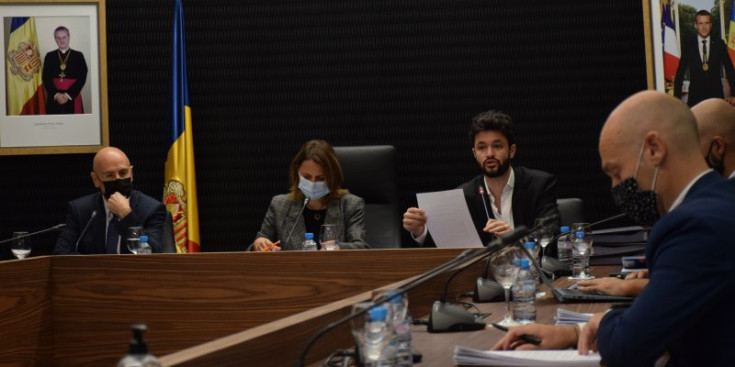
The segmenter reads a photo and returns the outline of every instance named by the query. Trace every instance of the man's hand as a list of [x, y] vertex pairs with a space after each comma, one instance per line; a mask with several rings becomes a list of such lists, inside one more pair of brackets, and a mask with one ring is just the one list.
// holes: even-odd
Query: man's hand
[[489, 219], [486, 224], [486, 225], [483, 229], [484, 232], [490, 233], [497, 237], [501, 236], [507, 233], [511, 230], [509, 225], [507, 223], [494, 219]]
[[584, 355], [588, 354], [589, 351], [598, 352], [597, 337], [597, 333], [599, 329], [599, 324], [605, 313], [595, 313], [589, 320], [587, 324], [581, 332], [579, 338], [577, 347], [579, 354]]
[[120, 219], [122, 219], [128, 215], [132, 211], [130, 206], [129, 199], [125, 197], [118, 192], [114, 192], [107, 201], [108, 209]]
[[277, 245], [273, 243], [267, 238], [263, 237], [258, 237], [253, 243], [253, 247], [252, 247], [254, 251], [279, 251], [281, 248], [277, 246]]
[[54, 95], [54, 99], [58, 104], [62, 105], [68, 102], [69, 100], [69, 99], [65, 94], [61, 93], [57, 93]]
[[638, 271], [634, 271], [627, 275], [625, 279], [644, 279], [648, 278], [648, 270], [640, 270]]
[[425, 212], [421, 209], [414, 207], [410, 207], [403, 215], [403, 228], [408, 231], [411, 232], [414, 237], [418, 237], [422, 235], [425, 230], [425, 226], [427, 219]]
[[648, 283], [648, 279], [628, 279], [624, 280], [613, 277], [605, 277], [601, 278], [588, 280], [581, 280], [577, 283], [577, 287], [580, 291], [587, 292], [602, 292], [610, 295], [619, 296], [626, 296], [633, 297], [637, 296]]
[[[493, 350], [533, 349], [566, 349], [574, 346], [577, 342], [577, 329], [576, 325], [572, 325], [556, 326], [533, 323], [529, 324], [510, 328], [507, 334], [493, 346]], [[542, 343], [537, 346], [521, 340], [521, 335], [528, 335], [538, 338]]]

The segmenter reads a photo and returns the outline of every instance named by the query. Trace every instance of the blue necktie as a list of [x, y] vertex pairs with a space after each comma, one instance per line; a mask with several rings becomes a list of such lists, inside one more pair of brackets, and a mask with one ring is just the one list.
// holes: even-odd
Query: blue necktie
[[106, 253], [111, 254], [118, 254], [117, 248], [119, 236], [117, 229], [119, 220], [114, 214], [108, 224], [107, 234], [106, 249]]

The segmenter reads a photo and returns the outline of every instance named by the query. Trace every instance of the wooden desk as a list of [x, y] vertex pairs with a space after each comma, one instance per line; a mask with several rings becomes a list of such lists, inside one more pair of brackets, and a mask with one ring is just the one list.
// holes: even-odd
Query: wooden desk
[[[0, 262], [0, 278], [3, 282], [0, 293], [0, 362], [9, 365], [46, 366], [112, 366], [126, 353], [131, 323], [145, 322], [150, 330], [146, 335], [151, 353], [161, 356], [244, 331], [252, 335], [263, 335], [279, 330], [296, 315], [302, 315], [320, 325], [324, 324], [318, 313], [321, 307], [421, 273], [452, 259], [463, 250], [425, 249], [386, 249], [320, 252], [158, 254], [144, 255], [50, 256]], [[297, 322], [291, 332], [302, 339], [311, 334]], [[298, 349], [299, 341], [280, 346], [285, 349]], [[258, 347], [271, 353], [276, 343]], [[233, 359], [234, 365], [243, 365], [242, 360]]]
[[[423, 354], [423, 360], [417, 367], [437, 367], [454, 366], [453, 357], [454, 346], [459, 345], [479, 349], [489, 349], [506, 334], [491, 326], [484, 330], [471, 332], [437, 333], [428, 333], [425, 326], [413, 326], [412, 345]], [[537, 322], [554, 325], [556, 313], [559, 307], [579, 312], [593, 313], [605, 311], [610, 307], [610, 303], [559, 303], [545, 285], [540, 289], [547, 292], [545, 298], [537, 300]], [[491, 312], [492, 313], [486, 320], [488, 324], [500, 321], [504, 317], [505, 306], [503, 302], [477, 304], [483, 313]], [[601, 266], [592, 268], [593, 275], [604, 276], [614, 270], [619, 270], [619, 266]], [[554, 282], [556, 286], [571, 285], [574, 281], [563, 278]]]
[[[312, 309], [289, 317], [161, 357], [161, 361], [166, 366], [188, 367], [253, 365], [258, 366], [295, 366], [307, 339], [323, 326], [348, 314], [353, 304], [370, 298], [370, 291]], [[488, 349], [504, 335], [495, 329], [472, 332], [429, 334], [424, 326], [414, 326], [413, 344], [424, 356], [421, 367], [453, 365], [452, 358], [454, 345], [459, 345]], [[333, 350], [353, 347], [354, 343], [348, 325], [344, 324], [325, 335], [314, 345], [307, 357], [307, 365], [318, 366]], [[446, 274], [418, 287], [409, 293], [409, 308], [413, 315], [427, 315], [433, 302], [438, 299], [445, 280], [451, 274]], [[455, 279], [451, 286], [449, 299], [454, 299], [453, 295], [473, 289], [473, 282], [484, 269], [481, 262]], [[539, 322], [552, 323], [559, 303], [547, 291], [547, 298], [539, 302], [537, 310]], [[499, 302], [478, 305], [483, 312], [493, 312], [487, 321], [492, 322], [501, 320], [506, 304]], [[565, 308], [583, 312], [593, 312], [606, 310], [610, 303], [581, 303], [577, 304], [563, 304]], [[592, 270], [596, 274], [606, 274], [617, 267], [599, 267]], [[390, 286], [396, 287], [404, 282], [400, 282]], [[571, 282], [561, 278], [559, 282]]]

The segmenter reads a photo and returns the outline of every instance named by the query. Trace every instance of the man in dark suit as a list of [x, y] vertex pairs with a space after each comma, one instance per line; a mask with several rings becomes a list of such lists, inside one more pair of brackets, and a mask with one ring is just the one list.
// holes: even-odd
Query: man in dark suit
[[541, 338], [540, 348], [551, 349], [577, 347], [581, 355], [591, 350], [598, 350], [606, 366], [652, 366], [661, 358], [668, 358], [668, 366], [731, 366], [731, 349], [735, 342], [735, 318], [730, 316], [735, 304], [735, 248], [732, 244], [732, 229], [735, 225], [735, 180], [726, 180], [708, 168], [700, 153], [696, 121], [693, 115], [681, 101], [659, 92], [645, 91], [630, 97], [611, 113], [601, 132], [599, 148], [603, 169], [612, 180], [613, 197], [622, 210], [638, 221], [653, 219], [663, 214], [652, 229], [646, 245], [646, 256], [650, 280], [631, 306], [593, 315], [585, 326], [558, 326], [531, 324], [513, 328], [493, 349], [536, 348], [519, 338], [526, 333]]
[[[689, 106], [693, 106], [702, 101], [709, 98], [724, 98], [721, 71], [724, 67], [725, 75], [731, 88], [735, 88], [735, 70], [727, 51], [727, 47], [722, 39], [711, 37], [712, 15], [707, 10], [700, 10], [695, 17], [695, 27], [697, 31], [697, 39], [682, 43], [682, 55], [677, 70], [674, 83], [674, 96], [682, 98], [682, 87], [685, 71], [689, 69], [689, 85], [687, 102]], [[731, 98], [727, 101], [734, 103]]]
[[[556, 202], [556, 178], [547, 172], [520, 167], [511, 167], [511, 161], [516, 153], [512, 121], [509, 116], [500, 112], [492, 110], [475, 115], [470, 126], [470, 138], [473, 145], [472, 152], [483, 173], [472, 180], [460, 186], [463, 191], [474, 224], [483, 243], [488, 243], [496, 236], [500, 236], [523, 224], [532, 229], [535, 219], [559, 214]], [[411, 233], [412, 237], [418, 244], [426, 246], [435, 246], [425, 226], [427, 218], [425, 212], [419, 208], [411, 207], [403, 214], [403, 227]]]
[[725, 177], [735, 180], [735, 107], [720, 99], [708, 99], [694, 106], [691, 110], [697, 120], [699, 132], [700, 149], [710, 167]]
[[65, 228], [57, 241], [54, 254], [84, 254], [129, 253], [125, 241], [128, 227], [143, 226], [143, 234], [148, 236], [148, 242], [153, 252], [162, 252], [162, 231], [165, 215], [165, 208], [162, 203], [138, 191], [132, 190], [132, 166], [124, 152], [115, 147], [106, 147], [98, 151], [93, 160], [93, 170], [90, 175], [94, 185], [100, 192], [70, 201]]

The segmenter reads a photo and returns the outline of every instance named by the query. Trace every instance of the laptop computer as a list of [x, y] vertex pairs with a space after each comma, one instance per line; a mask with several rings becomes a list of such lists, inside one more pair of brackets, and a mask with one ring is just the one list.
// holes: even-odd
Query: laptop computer
[[[542, 280], [550, 289], [559, 302], [565, 303], [596, 302], [632, 302], [635, 298], [626, 296], [614, 296], [599, 292], [582, 292], [575, 287], [567, 288], [558, 288], [553, 286], [552, 282], [544, 272], [543, 270], [539, 270], [539, 267], [536, 261], [530, 261], [537, 270]], [[526, 256], [530, 256], [524, 247], [522, 250], [526, 252]]]

